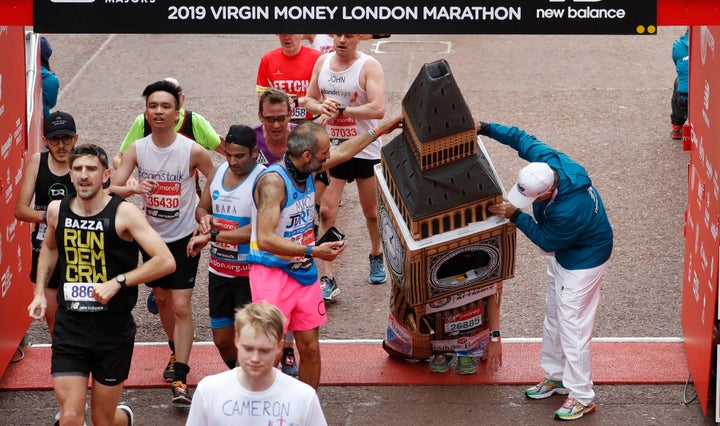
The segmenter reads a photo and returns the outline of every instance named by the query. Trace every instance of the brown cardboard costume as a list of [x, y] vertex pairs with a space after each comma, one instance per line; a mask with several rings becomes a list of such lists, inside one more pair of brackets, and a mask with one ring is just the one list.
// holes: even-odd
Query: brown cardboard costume
[[483, 298], [495, 293], [496, 284], [514, 275], [515, 243], [515, 226], [507, 220], [488, 215], [487, 206], [503, 201], [503, 188], [483, 146], [477, 139], [474, 120], [445, 59], [424, 65], [403, 99], [402, 109], [405, 120], [403, 132], [382, 148], [382, 161], [374, 168], [378, 184], [378, 213], [384, 252], [392, 286], [389, 322], [383, 347], [390, 355], [413, 359], [427, 359], [434, 353], [457, 351], [481, 352], [488, 339], [488, 330]]

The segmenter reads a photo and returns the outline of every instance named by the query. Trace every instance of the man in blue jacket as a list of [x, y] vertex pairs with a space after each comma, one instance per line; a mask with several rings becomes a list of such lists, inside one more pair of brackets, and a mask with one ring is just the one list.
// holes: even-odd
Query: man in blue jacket
[[[518, 173], [518, 180], [503, 203], [492, 205], [489, 209], [493, 214], [508, 219], [547, 255], [547, 290], [542, 349], [540, 363], [546, 375], [543, 381], [525, 391], [527, 398], [542, 399], [556, 394], [569, 394], [565, 402], [554, 414], [556, 419], [573, 420], [595, 411], [591, 366], [590, 342], [600, 295], [600, 285], [612, 251], [613, 232], [601, 199], [584, 168], [563, 154], [517, 128], [481, 122], [478, 133], [492, 138], [516, 150], [520, 157], [531, 163]], [[521, 210], [533, 205], [532, 217]]]
[[672, 126], [671, 133], [671, 138], [677, 140], [682, 139], [683, 132], [683, 128], [688, 116], [689, 69], [689, 33], [687, 30], [684, 35], [680, 37], [673, 42], [672, 53], [672, 59], [675, 64], [677, 76], [674, 83], [673, 94], [671, 100], [671, 122]]

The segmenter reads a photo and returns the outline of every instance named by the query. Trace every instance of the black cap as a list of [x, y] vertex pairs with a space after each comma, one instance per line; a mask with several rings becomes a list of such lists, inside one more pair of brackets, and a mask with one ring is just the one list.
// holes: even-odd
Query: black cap
[[44, 119], [44, 136], [49, 139], [57, 135], [76, 136], [76, 126], [73, 117], [68, 113], [60, 111], [54, 111]]
[[246, 147], [249, 149], [255, 148], [256, 144], [256, 134], [255, 130], [248, 126], [244, 125], [231, 125], [229, 129], [228, 133], [225, 139], [225, 144], [230, 143], [235, 144]]

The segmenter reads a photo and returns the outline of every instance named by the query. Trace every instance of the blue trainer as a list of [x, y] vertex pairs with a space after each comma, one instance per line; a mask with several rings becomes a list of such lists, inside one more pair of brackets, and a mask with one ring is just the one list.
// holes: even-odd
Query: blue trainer
[[369, 277], [369, 284], [380, 284], [385, 282], [387, 278], [384, 263], [383, 255], [382, 253], [378, 255], [369, 255], [370, 270]]
[[334, 278], [330, 278], [324, 275], [321, 279], [321, 286], [322, 296], [325, 301], [332, 301], [341, 293]]
[[297, 378], [299, 375], [299, 371], [295, 361], [294, 350], [292, 347], [287, 347], [283, 349], [283, 355], [281, 361], [281, 371], [287, 375]]
[[148, 311], [152, 314], [157, 315], [159, 312], [158, 306], [155, 299], [154, 293], [155, 292], [151, 290], [147, 297], [147, 300], [146, 304]]

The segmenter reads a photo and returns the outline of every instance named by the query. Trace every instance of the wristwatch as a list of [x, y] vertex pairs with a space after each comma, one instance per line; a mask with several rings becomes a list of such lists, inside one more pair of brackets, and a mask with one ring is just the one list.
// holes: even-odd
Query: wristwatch
[[212, 242], [216, 242], [218, 234], [219, 234], [219, 230], [215, 229], [211, 229], [209, 233], [210, 233], [210, 241]]
[[347, 104], [340, 104], [337, 106], [338, 114], [339, 116], [343, 116], [345, 110], [347, 106], [345, 105]]
[[126, 278], [124, 274], [120, 274], [116, 276], [116, 280], [117, 282], [121, 287], [123, 289], [127, 288], [126, 282]]
[[501, 334], [499, 330], [495, 330], [490, 332], [490, 341], [493, 342], [499, 342], [500, 340]]
[[312, 252], [312, 245], [307, 245], [305, 249], [305, 252], [304, 257], [307, 258], [311, 258], [313, 257]]

